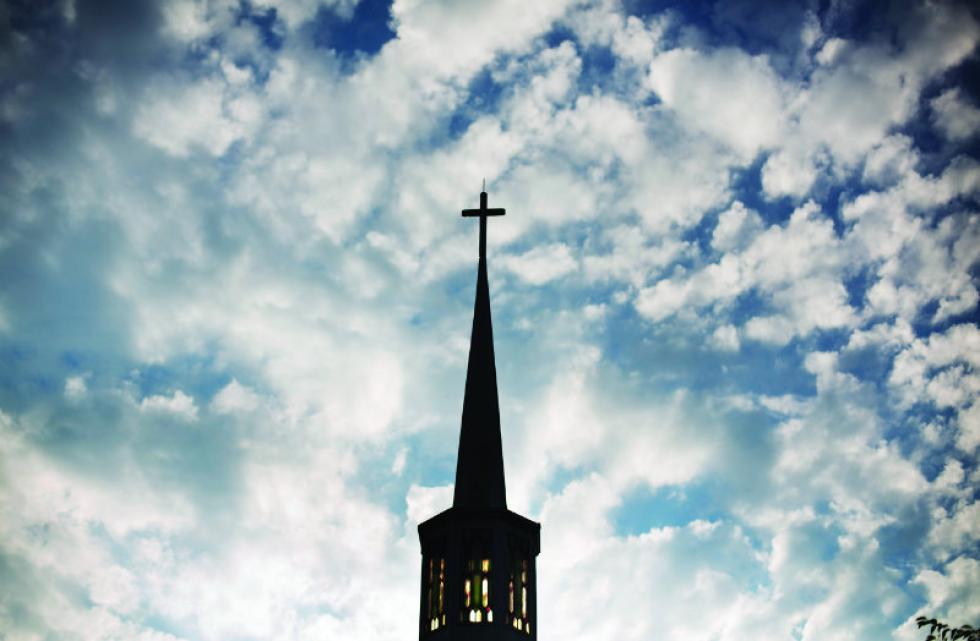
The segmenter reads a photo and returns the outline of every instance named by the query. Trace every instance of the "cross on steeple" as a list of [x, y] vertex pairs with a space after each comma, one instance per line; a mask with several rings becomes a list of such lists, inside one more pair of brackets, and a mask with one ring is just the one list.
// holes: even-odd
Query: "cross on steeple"
[[487, 194], [484, 188], [480, 195], [480, 208], [462, 210], [463, 217], [480, 217], [480, 238], [476, 293], [464, 398], [453, 506], [484, 509], [506, 509], [506, 497], [500, 428], [498, 399], [486, 255], [486, 217], [505, 215], [504, 208], [487, 208]]
[[501, 208], [487, 208], [487, 194], [485, 191], [485, 181], [484, 184], [484, 190], [480, 194], [480, 209], [465, 209], [461, 212], [463, 217], [480, 217], [479, 256], [480, 260], [485, 260], [486, 256], [486, 221], [488, 216], [501, 216], [505, 215], [505, 209]]
[[540, 525], [507, 509], [486, 252], [486, 217], [504, 215], [504, 209], [488, 209], [484, 183], [479, 209], [463, 210], [463, 217], [480, 217], [480, 248], [469, 355], [467, 366], [452, 507], [419, 524], [422, 564], [420, 600], [419, 641], [537, 641], [536, 558], [540, 551]]

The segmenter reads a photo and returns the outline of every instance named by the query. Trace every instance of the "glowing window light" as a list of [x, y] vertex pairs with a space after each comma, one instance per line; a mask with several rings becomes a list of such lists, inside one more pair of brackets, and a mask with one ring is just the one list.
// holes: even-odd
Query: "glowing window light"
[[512, 563], [508, 583], [508, 602], [507, 623], [515, 629], [530, 635], [530, 624], [528, 620], [528, 595], [529, 575], [529, 564], [527, 559], [515, 558]]
[[430, 632], [435, 631], [446, 624], [445, 605], [445, 578], [446, 558], [429, 557], [423, 567], [425, 571], [425, 584], [426, 609], [423, 627], [427, 625]]
[[490, 593], [491, 589], [490, 573], [492, 565], [490, 559], [468, 559], [465, 564], [464, 583], [464, 602], [460, 612], [460, 621], [474, 623], [493, 623], [493, 616]]
[[445, 571], [445, 557], [440, 560], [439, 586], [438, 601], [438, 611], [443, 614], [443, 619], [445, 618], [444, 613], [445, 609], [444, 604]]

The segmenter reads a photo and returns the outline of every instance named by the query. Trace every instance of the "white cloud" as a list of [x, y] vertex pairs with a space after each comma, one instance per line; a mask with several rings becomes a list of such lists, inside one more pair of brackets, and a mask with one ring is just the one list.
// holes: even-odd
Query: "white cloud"
[[218, 413], [234, 413], [241, 412], [246, 413], [255, 411], [261, 403], [261, 399], [252, 389], [239, 383], [237, 379], [233, 380], [220, 390], [213, 398], [211, 402], [211, 408]]
[[[972, 16], [955, 4], [910, 6], [905, 45], [900, 52], [891, 51], [883, 42], [859, 44], [835, 38], [828, 39], [816, 55], [817, 66], [807, 85], [785, 94], [787, 126], [781, 131], [778, 147], [763, 166], [763, 188], [768, 197], [790, 196], [804, 198], [828, 167], [838, 172], [854, 166], [886, 139], [891, 128], [908, 120], [917, 108], [919, 92], [936, 75], [960, 62], [974, 47], [980, 35], [980, 29]], [[862, 95], [862, 100], [850, 100], [851, 95]], [[881, 162], [880, 158], [872, 161], [872, 167]]]
[[717, 328], [712, 335], [711, 342], [714, 347], [720, 350], [737, 352], [740, 348], [740, 342], [737, 329], [732, 325], [722, 325]]
[[975, 620], [980, 614], [980, 606], [975, 599], [975, 595], [980, 587], [980, 562], [973, 558], [964, 556], [951, 560], [941, 571], [931, 570], [923, 570], [913, 580], [924, 587], [928, 596], [928, 604], [921, 610], [931, 617], [938, 617], [945, 621], [958, 622]]
[[517, 204], [510, 207], [514, 215], [503, 219], [495, 226], [498, 230], [495, 235], [498, 243], [505, 244], [532, 230], [535, 224], [556, 227], [595, 217], [598, 209], [596, 189], [591, 185], [584, 183], [570, 171], [546, 164], [538, 167], [519, 167], [512, 172], [509, 178], [501, 187], [500, 197], [502, 201]]
[[826, 66], [833, 65], [849, 44], [846, 40], [835, 37], [827, 39], [827, 40], [816, 54], [815, 58], [819, 64]]
[[582, 349], [562, 359], [563, 365], [522, 414], [522, 423], [535, 428], [522, 430], [521, 441], [507, 449], [509, 487], [517, 489], [516, 504], [530, 504], [534, 492], [558, 469], [594, 469], [600, 471], [610, 489], [619, 492], [639, 485], [653, 489], [690, 482], [713, 464], [719, 452], [714, 418], [699, 405], [699, 399], [682, 392], [642, 403], [607, 397], [594, 391], [601, 381], [597, 349]]
[[207, 4], [198, 0], [173, 0], [163, 6], [163, 15], [166, 29], [177, 38], [187, 41], [198, 39], [210, 33], [211, 29], [207, 19]]
[[409, 523], [416, 526], [432, 516], [446, 509], [452, 504], [453, 494], [453, 486], [425, 487], [413, 485], [408, 490], [406, 497], [406, 512]]
[[749, 160], [760, 150], [776, 144], [784, 130], [784, 91], [779, 79], [764, 56], [752, 57], [737, 49], [722, 49], [707, 54], [688, 49], [673, 49], [657, 56], [650, 65], [649, 83], [651, 88], [676, 115], [684, 126], [695, 131], [704, 131]]
[[562, 14], [569, 3], [565, 0], [549, 0], [528, 5], [515, 0], [490, 3], [428, 3], [415, 0], [400, 0], [391, 6], [393, 25], [398, 33], [398, 41], [386, 49], [402, 58], [402, 63], [412, 69], [426, 69], [437, 77], [466, 76], [485, 64], [499, 51], [520, 51], [529, 44], [530, 39], [544, 31], [554, 20]]
[[980, 109], [970, 104], [964, 100], [958, 88], [953, 88], [945, 91], [930, 102], [934, 121], [938, 127], [949, 140], [965, 140], [975, 136], [980, 129]]
[[[97, 540], [92, 528], [102, 528], [117, 539], [153, 532], [164, 533], [184, 531], [193, 524], [195, 515], [186, 497], [167, 488], [155, 487], [134, 466], [112, 471], [108, 478], [95, 478], [90, 474], [74, 470], [38, 452], [27, 443], [14, 437], [11, 421], [0, 434], [0, 447], [5, 457], [4, 515], [2, 531], [4, 543], [25, 554], [33, 565], [44, 568], [57, 568], [57, 573], [85, 582], [98, 581], [106, 599], [132, 602], [125, 587], [111, 577], [120, 573], [110, 561], [107, 552]], [[47, 541], [30, 536], [31, 529], [46, 524], [55, 530]], [[116, 597], [110, 596], [113, 586], [122, 591]]]
[[[444, 238], [450, 233], [444, 213], [446, 202], [459, 203], [458, 209], [479, 206], [473, 199], [479, 192], [483, 179], [487, 180], [491, 208], [498, 205], [499, 190], [495, 182], [521, 148], [523, 140], [515, 132], [506, 130], [497, 119], [482, 118], [475, 121], [457, 141], [433, 153], [409, 157], [402, 165], [399, 179], [400, 187], [396, 199], [398, 214], [392, 221], [401, 237], [408, 241], [400, 244], [413, 256], [421, 249], [435, 245], [437, 239]], [[488, 244], [492, 247], [500, 243], [501, 223], [516, 216], [512, 206], [510, 214], [502, 219], [496, 218], [489, 222]], [[448, 268], [456, 268], [462, 263], [455, 261], [447, 265], [440, 265], [436, 275]], [[473, 255], [471, 249], [460, 257]]]
[[729, 184], [731, 166], [737, 161], [706, 136], [689, 136], [679, 137], [672, 134], [676, 126], [673, 116], [662, 110], [653, 110], [647, 118], [648, 153], [641, 161], [629, 166], [624, 180], [629, 189], [623, 203], [637, 213], [649, 235], [662, 237], [696, 225], [707, 211], [723, 205], [730, 199]]
[[184, 85], [171, 79], [160, 79], [145, 94], [133, 122], [133, 131], [137, 136], [175, 156], [185, 157], [194, 149], [201, 149], [214, 156], [222, 156], [234, 142], [250, 138], [257, 124], [259, 108], [255, 98], [247, 94], [238, 95], [230, 94], [219, 80], [205, 79], [189, 85]]
[[745, 335], [757, 341], [779, 345], [783, 345], [789, 342], [794, 336], [794, 327], [790, 320], [782, 316], [759, 316], [751, 319], [745, 324]]
[[662, 27], [658, 24], [646, 24], [640, 19], [634, 16], [628, 16], [622, 24], [622, 28], [614, 31], [612, 39], [612, 50], [620, 59], [628, 61], [638, 66], [643, 66], [650, 62], [659, 43], [659, 39], [662, 34]]
[[629, 64], [645, 71], [659, 46], [668, 19], [662, 14], [641, 19], [635, 16], [624, 16], [617, 4], [610, 0], [596, 2], [582, 3], [575, 10], [566, 14], [563, 18], [563, 22], [569, 25], [581, 42], [587, 46], [607, 46], [617, 55], [617, 64]]
[[277, 17], [283, 20], [289, 30], [295, 29], [315, 16], [318, 10], [322, 7], [335, 12], [342, 17], [349, 18], [352, 14], [358, 0], [255, 0], [254, 6], [260, 9], [275, 9]]
[[762, 314], [746, 322], [746, 336], [758, 340], [784, 345], [795, 336], [804, 336], [817, 329], [852, 326], [857, 318], [850, 306], [840, 273], [845, 257], [831, 222], [822, 215], [815, 203], [810, 202], [797, 209], [785, 226], [773, 226], [758, 233], [759, 219], [736, 205], [721, 215], [712, 240], [725, 246], [746, 245], [739, 251], [732, 251], [700, 269], [661, 280], [639, 292], [636, 301], [637, 310], [652, 321], [659, 321], [675, 314], [690, 316], [698, 309], [711, 305], [727, 305], [744, 292], [754, 289], [767, 295], [772, 306], [779, 314]]
[[859, 329], [852, 332], [845, 350], [860, 349], [870, 346], [882, 347], [888, 350], [893, 350], [913, 341], [914, 333], [910, 324], [903, 319], [899, 318], [892, 323], [877, 323], [866, 329]]
[[[827, 71], [816, 71], [811, 90], [805, 96], [799, 115], [801, 129], [816, 140], [828, 145], [837, 157], [846, 164], [857, 162], [862, 154], [884, 137], [890, 126], [902, 122], [910, 116], [914, 107], [915, 90], [902, 85], [899, 68], [883, 68], [872, 60], [880, 54], [875, 51], [854, 52], [850, 60]], [[847, 99], [860, 90], [864, 99], [858, 101]]]
[[980, 403], [974, 398], [970, 405], [958, 413], [958, 426], [959, 432], [957, 438], [957, 446], [962, 450], [966, 452], [975, 452], [980, 445]]
[[391, 465], [391, 471], [393, 475], [400, 476], [404, 472], [407, 460], [408, 450], [404, 448], [399, 449], [394, 458]]
[[645, 115], [634, 106], [612, 96], [601, 95], [581, 95], [576, 98], [573, 108], [558, 114], [555, 123], [557, 128], [554, 143], [560, 145], [569, 158], [585, 164], [597, 163], [606, 167], [619, 158], [629, 165], [639, 163], [648, 157], [650, 143], [647, 139], [644, 121]]
[[189, 396], [180, 390], [175, 390], [171, 396], [154, 395], [143, 398], [140, 402], [139, 407], [141, 411], [151, 413], [161, 413], [172, 414], [186, 420], [195, 421], [198, 417], [198, 409], [193, 398]]
[[65, 380], [64, 391], [64, 396], [70, 400], [78, 400], [84, 398], [88, 392], [86, 380], [87, 376], [83, 375], [69, 377]]
[[[830, 40], [818, 57], [825, 66], [814, 72], [809, 88], [798, 100], [799, 130], [811, 150], [815, 144], [826, 144], [832, 151], [837, 161], [851, 165], [883, 138], [891, 126], [904, 122], [915, 112], [918, 93], [930, 77], [958, 63], [974, 48], [980, 33], [977, 23], [963, 7], [943, 4], [915, 6], [910, 12], [916, 16], [910, 20], [907, 43], [901, 53], [895, 54], [880, 43], [847, 47]], [[859, 92], [861, 100], [848, 99]]]
[[[808, 354], [805, 367], [816, 376], [817, 399], [801, 409], [802, 414], [787, 419], [777, 428], [778, 456], [772, 471], [771, 484], [780, 489], [769, 499], [781, 502], [788, 499], [791, 505], [814, 504], [821, 500], [830, 502], [837, 526], [862, 539], [870, 538], [881, 527], [894, 521], [893, 514], [914, 502], [927, 485], [918, 468], [901, 454], [898, 447], [881, 440], [882, 423], [875, 413], [866, 408], [872, 390], [850, 375], [840, 372], [837, 354], [830, 352]], [[867, 488], [858, 495], [850, 490], [858, 486]], [[800, 493], [809, 494], [808, 499], [801, 500]], [[751, 521], [756, 516], [746, 515]]]
[[[542, 514], [543, 549], [558, 552], [538, 559], [541, 626], [570, 639], [646, 638], [657, 634], [672, 638], [706, 637], [780, 639], [802, 629], [806, 639], [845, 638], [857, 626], [867, 634], [885, 634], [888, 628], [866, 615], [869, 609], [879, 619], [892, 614], [892, 605], [902, 600], [890, 580], [873, 543], [848, 542], [839, 559], [827, 564], [820, 554], [824, 530], [811, 517], [785, 520], [769, 555], [754, 548], [745, 532], [726, 522], [697, 520], [675, 527], [655, 527], [631, 537], [611, 536], [608, 519], [610, 510], [617, 506], [617, 497], [603, 477], [593, 474], [573, 483], [547, 501]], [[754, 579], [765, 574], [773, 584], [766, 588]], [[711, 617], [697, 616], [706, 611], [714, 613]]]
[[611, 245], [610, 251], [583, 256], [583, 269], [587, 278], [601, 281], [624, 282], [636, 288], [645, 283], [650, 273], [654, 273], [691, 251], [691, 244], [671, 238], [648, 238], [642, 229], [633, 225], [618, 225], [604, 228], [601, 233], [603, 241]]
[[522, 280], [532, 285], [541, 285], [568, 274], [577, 269], [577, 264], [568, 246], [561, 243], [538, 246], [520, 255], [506, 256], [499, 260], [505, 269], [510, 271]]
[[947, 331], [933, 334], [925, 339], [917, 338], [911, 341], [895, 357], [888, 381], [902, 405], [909, 406], [917, 402], [928, 402], [937, 407], [953, 410], [957, 428], [956, 444], [961, 450], [971, 453], [980, 445], [980, 420], [978, 420], [977, 397], [980, 393], [980, 378], [976, 374], [980, 349], [980, 332], [970, 323], [951, 326]]
[[743, 249], [762, 228], [762, 222], [757, 212], [747, 208], [740, 201], [735, 201], [730, 208], [719, 214], [718, 222], [713, 232], [711, 240], [712, 247], [719, 251], [726, 252]]
[[[941, 333], [936, 333], [925, 339], [915, 339], [897, 355], [888, 381], [902, 396], [905, 403], [912, 403], [918, 400], [929, 400], [940, 403], [949, 392], [944, 389], [951, 385], [966, 385], [972, 390], [977, 384], [975, 371], [980, 363], [980, 330], [969, 324], [956, 325]], [[930, 383], [939, 372], [949, 372], [951, 377], [930, 388]], [[965, 392], [954, 395], [962, 401], [973, 396]], [[957, 364], [966, 364], [970, 369], [961, 368]], [[944, 406], [957, 405], [961, 403], [943, 403]]]
[[929, 543], [936, 557], [943, 561], [963, 550], [967, 550], [976, 537], [976, 533], [980, 527], [980, 503], [972, 502], [957, 507], [952, 514], [947, 514], [943, 508], [936, 508], [932, 516], [933, 522], [929, 532]]
[[812, 187], [818, 176], [817, 160], [798, 147], [792, 146], [786, 149], [778, 150], [768, 157], [762, 169], [762, 183], [765, 194], [771, 199], [783, 196], [789, 196], [800, 198], [806, 195]]
[[965, 480], [965, 475], [962, 463], [955, 459], [949, 459], [943, 469], [939, 476], [934, 479], [933, 484], [939, 488], [953, 491]]
[[918, 154], [913, 148], [913, 141], [905, 135], [897, 134], [887, 137], [871, 150], [865, 160], [863, 175], [864, 179], [879, 185], [890, 185], [911, 174], [915, 169], [918, 159]]
[[[387, 432], [402, 407], [406, 382], [402, 359], [406, 349], [393, 350], [386, 342], [403, 344], [384, 315], [374, 315], [371, 302], [359, 302], [342, 291], [325, 288], [315, 281], [283, 279], [276, 266], [257, 263], [247, 255], [230, 264], [214, 265], [211, 279], [203, 280], [195, 291], [179, 292], [179, 302], [170, 298], [178, 293], [166, 289], [153, 298], [140, 295], [153, 285], [153, 274], [127, 273], [127, 281], [119, 283], [119, 295], [130, 302], [140, 322], [134, 327], [134, 346], [141, 359], [164, 361], [188, 349], [197, 349], [204, 336], [219, 351], [225, 363], [250, 373], [269, 400], [263, 403], [270, 411], [283, 413], [292, 424], [301, 424], [311, 438], [378, 438]], [[247, 401], [248, 393], [236, 399], [230, 390], [218, 400], [217, 410], [228, 406], [232, 400]], [[161, 397], [155, 405], [176, 404], [175, 400]], [[351, 289], [358, 290], [361, 283], [350, 282]]]

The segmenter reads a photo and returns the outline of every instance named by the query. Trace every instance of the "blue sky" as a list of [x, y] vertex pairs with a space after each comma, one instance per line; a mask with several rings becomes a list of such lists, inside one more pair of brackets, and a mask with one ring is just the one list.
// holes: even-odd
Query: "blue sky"
[[476, 268], [477, 226], [458, 212], [477, 205], [481, 180], [506, 217], [489, 222], [490, 273], [509, 505], [542, 523], [538, 625], [543, 640], [921, 640], [911, 621], [920, 613], [975, 625], [979, 622], [980, 332], [978, 328], [980, 15], [964, 2], [689, 3], [569, 0], [474, 2], [318, 0], [67, 1], [0, 4], [0, 635], [7, 639], [271, 640], [415, 638], [418, 612], [418, 523], [450, 505]]

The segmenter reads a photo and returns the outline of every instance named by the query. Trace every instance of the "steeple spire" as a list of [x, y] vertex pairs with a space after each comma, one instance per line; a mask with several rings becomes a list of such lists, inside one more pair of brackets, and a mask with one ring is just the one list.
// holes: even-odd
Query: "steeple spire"
[[507, 509], [486, 256], [486, 217], [504, 215], [504, 209], [489, 209], [484, 185], [478, 209], [463, 210], [463, 216], [480, 217], [480, 246], [475, 303], [459, 445], [453, 506], [418, 524], [422, 560], [419, 627], [419, 641], [537, 641], [536, 558], [540, 551], [540, 524]]
[[463, 210], [463, 217], [480, 217], [479, 260], [475, 302], [457, 464], [453, 507], [465, 508], [506, 509], [506, 497], [500, 427], [500, 423], [486, 258], [486, 229], [487, 217], [505, 215], [505, 209], [488, 209], [487, 204], [487, 193], [483, 190], [480, 195], [480, 208]]

